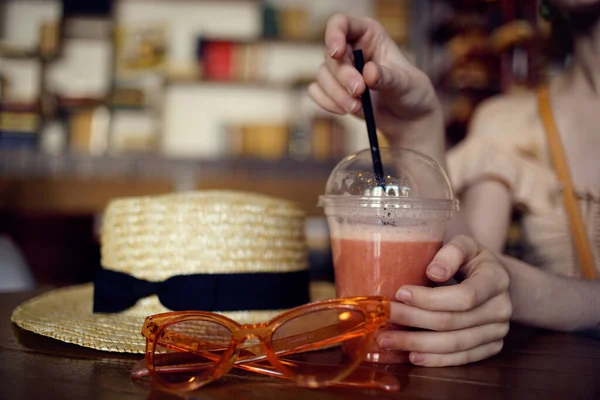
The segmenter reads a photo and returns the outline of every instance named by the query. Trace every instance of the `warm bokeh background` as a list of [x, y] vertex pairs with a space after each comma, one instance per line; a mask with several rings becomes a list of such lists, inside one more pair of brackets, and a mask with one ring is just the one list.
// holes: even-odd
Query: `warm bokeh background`
[[330, 170], [344, 155], [368, 146], [363, 122], [351, 117], [336, 117], [323, 112], [310, 102], [305, 89], [323, 58], [322, 36], [326, 19], [336, 11], [379, 19], [409, 58], [430, 75], [444, 102], [450, 146], [463, 138], [474, 106], [490, 95], [533, 85], [555, 67], [553, 60], [541, 57], [550, 27], [538, 18], [536, 1], [345, 0], [0, 0], [0, 234], [24, 254], [23, 268], [29, 268], [38, 285], [60, 285], [90, 280], [99, 261], [98, 229], [103, 209], [110, 198], [204, 188], [251, 190], [299, 201], [308, 213], [307, 230], [315, 278], [332, 279], [326, 224], [316, 204]]

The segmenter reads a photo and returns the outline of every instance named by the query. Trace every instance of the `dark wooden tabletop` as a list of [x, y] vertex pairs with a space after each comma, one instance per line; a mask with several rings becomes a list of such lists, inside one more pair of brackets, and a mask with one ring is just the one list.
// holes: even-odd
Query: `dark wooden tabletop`
[[[484, 361], [466, 366], [446, 368], [425, 368], [406, 365], [396, 366], [389, 370], [397, 376], [402, 386], [398, 393], [388, 394], [381, 392], [334, 388], [312, 390], [294, 387], [279, 380], [253, 375], [230, 375], [221, 380], [182, 397], [189, 399], [215, 400], [222, 399], [304, 399], [319, 400], [381, 398], [458, 399], [536, 398], [551, 399], [600, 399], [600, 341], [582, 336], [537, 331], [513, 326], [504, 350], [500, 355]], [[96, 351], [46, 338], [20, 329], [10, 322], [10, 313], [20, 303], [36, 293], [17, 294], [0, 294], [0, 399], [176, 399], [177, 396], [154, 389], [148, 384], [141, 384], [130, 379], [130, 369], [142, 357]]]

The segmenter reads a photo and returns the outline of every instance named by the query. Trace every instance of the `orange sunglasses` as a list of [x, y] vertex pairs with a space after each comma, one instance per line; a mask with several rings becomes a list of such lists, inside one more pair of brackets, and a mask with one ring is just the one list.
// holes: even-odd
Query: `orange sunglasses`
[[135, 366], [131, 376], [138, 378], [148, 374], [163, 388], [175, 391], [192, 391], [219, 378], [235, 367], [272, 376], [287, 378], [302, 386], [314, 388], [333, 385], [395, 390], [394, 379], [376, 380], [386, 374], [359, 366], [371, 346], [376, 333], [387, 326], [390, 313], [390, 303], [385, 297], [354, 297], [311, 303], [285, 312], [265, 323], [242, 325], [220, 314], [199, 311], [171, 312], [146, 317], [141, 333], [146, 339], [145, 368]]

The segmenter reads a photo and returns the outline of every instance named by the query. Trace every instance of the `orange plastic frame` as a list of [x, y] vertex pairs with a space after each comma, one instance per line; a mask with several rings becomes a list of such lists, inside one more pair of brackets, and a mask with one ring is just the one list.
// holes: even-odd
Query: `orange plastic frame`
[[[148, 372], [157, 383], [167, 389], [178, 391], [191, 391], [219, 378], [235, 367], [263, 374], [291, 379], [300, 385], [313, 388], [334, 385], [371, 388], [382, 385], [372, 381], [374, 375], [370, 374], [371, 379], [358, 378], [348, 382], [343, 381], [356, 370], [368, 351], [368, 345], [376, 332], [386, 327], [390, 313], [390, 305], [387, 298], [374, 296], [336, 299], [313, 303], [298, 307], [281, 314], [265, 323], [242, 325], [220, 314], [200, 311], [170, 312], [147, 317], [142, 328], [142, 334], [146, 339], [146, 349], [145, 362]], [[353, 344], [351, 347], [350, 362], [334, 377], [319, 379], [319, 368], [327, 368], [322, 365], [315, 365], [310, 375], [297, 375], [290, 367], [293, 363], [280, 357], [296, 353], [324, 349], [352, 339]], [[156, 366], [155, 362], [157, 345], [176, 351], [195, 354], [215, 363], [209, 376], [203, 378], [199, 376], [180, 383], [171, 383], [161, 378], [161, 373], [172, 371], [183, 368], [188, 369], [194, 366]], [[290, 336], [273, 341], [272, 337], [279, 327], [292, 320], [327, 310], [353, 311], [361, 314], [364, 318], [361, 323], [343, 327], [344, 321], [315, 330], [308, 328], [299, 335]], [[204, 321], [218, 324], [230, 331], [231, 337], [229, 344], [226, 348], [221, 344], [217, 344], [190, 337], [179, 332], [165, 329], [174, 324], [192, 320]], [[242, 344], [248, 339], [258, 338], [260, 345], [242, 348]], [[240, 359], [240, 353], [243, 349], [245, 356]], [[279, 348], [285, 350], [275, 351], [274, 344]], [[138, 369], [138, 377], [144, 374]], [[272, 368], [264, 363], [267, 359]]]

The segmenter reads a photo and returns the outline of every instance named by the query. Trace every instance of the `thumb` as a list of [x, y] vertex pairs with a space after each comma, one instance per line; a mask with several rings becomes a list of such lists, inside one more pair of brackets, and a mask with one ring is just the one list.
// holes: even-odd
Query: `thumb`
[[396, 96], [400, 97], [406, 94], [410, 91], [410, 80], [407, 71], [402, 68], [396, 68], [392, 69], [374, 62], [370, 61], [365, 66], [363, 70], [363, 77], [367, 86], [371, 89], [379, 91], [383, 93], [392, 93]]
[[476, 241], [466, 236], [457, 236], [439, 250], [426, 269], [426, 273], [429, 279], [438, 283], [442, 283], [451, 279], [462, 266], [468, 263], [476, 257], [480, 252], [482, 248]]
[[435, 92], [430, 80], [423, 72], [408, 64], [395, 64], [388, 66], [381, 65], [375, 62], [371, 61], [365, 65], [363, 72], [363, 77], [367, 86], [373, 90], [378, 92], [391, 110], [398, 115], [405, 113], [412, 118], [416, 117], [423, 113], [431, 111], [434, 107]]

